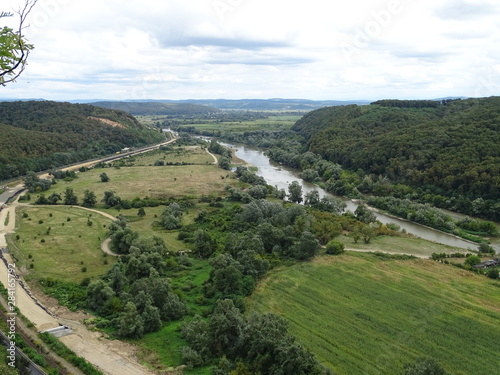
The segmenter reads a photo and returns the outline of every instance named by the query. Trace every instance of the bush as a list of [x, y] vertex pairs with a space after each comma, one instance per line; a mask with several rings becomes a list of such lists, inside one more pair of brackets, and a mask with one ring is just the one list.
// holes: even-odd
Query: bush
[[340, 242], [335, 240], [331, 240], [326, 246], [326, 253], [332, 255], [339, 255], [343, 253], [345, 248], [344, 244]]

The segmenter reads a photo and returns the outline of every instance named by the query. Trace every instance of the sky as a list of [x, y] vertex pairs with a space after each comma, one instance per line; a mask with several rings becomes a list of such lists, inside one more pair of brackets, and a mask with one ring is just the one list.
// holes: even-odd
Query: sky
[[[496, 0], [267, 0], [39, 0], [29, 17], [30, 26], [24, 34], [35, 47], [26, 70], [16, 82], [0, 88], [0, 98], [42, 98], [50, 100], [102, 99], [123, 100], [166, 99], [192, 99], [297, 98], [319, 100], [427, 99], [458, 96], [477, 97], [500, 95], [500, 2]], [[0, 10], [9, 11], [22, 5], [25, 0], [0, 0]], [[0, 22], [12, 26], [16, 20], [3, 18]]]

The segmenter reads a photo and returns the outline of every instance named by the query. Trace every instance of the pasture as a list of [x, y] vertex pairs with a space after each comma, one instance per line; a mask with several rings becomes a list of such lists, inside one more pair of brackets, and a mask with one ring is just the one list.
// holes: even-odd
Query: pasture
[[101, 249], [100, 245], [107, 232], [106, 226], [112, 221], [99, 214], [78, 208], [64, 206], [44, 207], [31, 206], [18, 208], [16, 212], [16, 234], [9, 236], [9, 247], [18, 261], [19, 267], [28, 272], [27, 278], [41, 279], [46, 278], [68, 282], [80, 282], [85, 278], [90, 278], [104, 274], [116, 260], [112, 256], [105, 256]]

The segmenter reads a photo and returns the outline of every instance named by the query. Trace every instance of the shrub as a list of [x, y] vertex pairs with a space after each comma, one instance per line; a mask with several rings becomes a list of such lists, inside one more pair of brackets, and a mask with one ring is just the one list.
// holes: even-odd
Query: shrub
[[331, 240], [326, 246], [326, 253], [328, 254], [335, 255], [339, 255], [343, 253], [345, 248], [344, 244], [340, 242], [335, 240]]

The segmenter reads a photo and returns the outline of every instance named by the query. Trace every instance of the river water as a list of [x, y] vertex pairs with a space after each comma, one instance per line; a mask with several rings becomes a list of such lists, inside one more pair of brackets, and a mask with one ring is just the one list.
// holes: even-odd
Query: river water
[[[269, 185], [287, 190], [288, 186], [292, 181], [296, 181], [300, 183], [304, 194], [313, 190], [317, 190], [321, 196], [332, 195], [316, 185], [306, 182], [299, 177], [299, 171], [295, 169], [283, 166], [269, 160], [262, 150], [250, 146], [230, 144], [226, 142], [218, 142], [225, 146], [235, 149], [237, 157], [258, 168], [257, 175], [261, 176], [266, 180]], [[424, 239], [443, 244], [459, 248], [477, 250], [478, 245], [472, 242], [414, 223], [384, 214], [376, 212], [377, 220], [385, 224], [393, 223], [398, 225], [407, 232]], [[342, 198], [347, 205], [346, 209], [353, 212], [357, 209], [357, 204], [346, 198]], [[498, 253], [500, 248], [496, 248]]]

